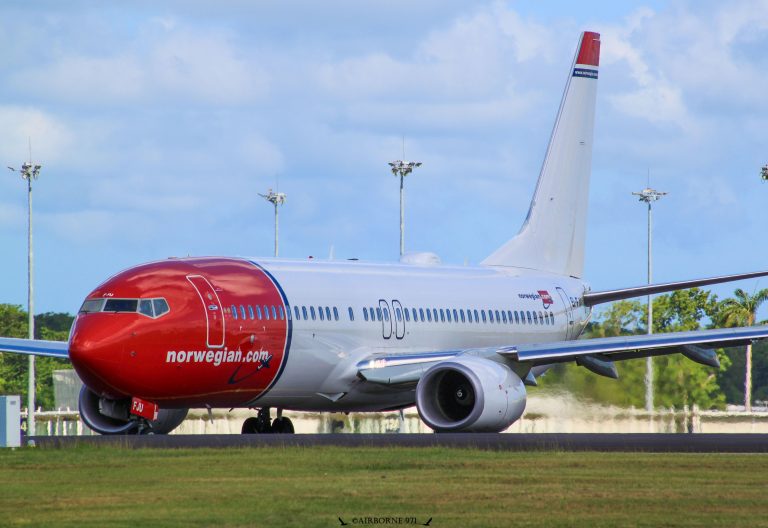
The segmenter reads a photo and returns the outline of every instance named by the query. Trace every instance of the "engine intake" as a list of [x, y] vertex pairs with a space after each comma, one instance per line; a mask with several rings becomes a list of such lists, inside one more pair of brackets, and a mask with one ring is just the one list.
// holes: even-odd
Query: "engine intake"
[[140, 432], [151, 432], [157, 434], [166, 434], [170, 432], [183, 422], [187, 415], [189, 409], [160, 409], [157, 419], [146, 423], [150, 427], [141, 429], [142, 422], [130, 414], [131, 399], [114, 400], [100, 397], [84, 385], [79, 394], [79, 412], [84, 423], [92, 430], [103, 435], [113, 435], [136, 434]]
[[466, 356], [436, 364], [423, 374], [416, 388], [416, 402], [419, 415], [426, 424], [435, 431], [460, 431], [499, 432], [507, 428], [522, 415], [526, 404], [526, 392], [522, 380], [507, 366], [482, 358]]

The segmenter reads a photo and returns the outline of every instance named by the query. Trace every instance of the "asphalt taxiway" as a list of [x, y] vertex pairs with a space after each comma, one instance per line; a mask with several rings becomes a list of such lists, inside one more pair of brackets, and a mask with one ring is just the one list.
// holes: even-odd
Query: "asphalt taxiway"
[[32, 436], [36, 446], [43, 448], [67, 448], [81, 445], [110, 446], [128, 448], [245, 448], [298, 446], [303, 447], [325, 446], [356, 447], [449, 447], [515, 451], [541, 451], [545, 450], [566, 451], [715, 453], [768, 453], [768, 435], [754, 434], [505, 434], [483, 433], [398, 434], [331, 434], [181, 435], [108, 436]]

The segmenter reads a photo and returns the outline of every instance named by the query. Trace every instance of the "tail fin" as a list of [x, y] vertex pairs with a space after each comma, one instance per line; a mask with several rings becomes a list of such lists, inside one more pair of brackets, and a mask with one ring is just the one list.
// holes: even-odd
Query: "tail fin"
[[592, 32], [583, 32], [572, 65], [550, 141], [527, 217], [519, 233], [483, 261], [483, 265], [522, 267], [579, 277], [583, 274], [586, 226], [595, 106], [600, 46], [600, 34]]

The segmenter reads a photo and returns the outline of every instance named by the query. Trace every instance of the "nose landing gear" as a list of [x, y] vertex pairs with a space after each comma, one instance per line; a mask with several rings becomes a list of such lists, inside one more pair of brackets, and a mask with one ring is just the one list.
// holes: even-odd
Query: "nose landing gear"
[[284, 434], [290, 434], [294, 433], [294, 426], [289, 418], [282, 416], [282, 409], [277, 409], [278, 416], [272, 422], [270, 414], [270, 408], [260, 408], [256, 417], [247, 418], [244, 422], [241, 430], [242, 434], [267, 434], [271, 433]]

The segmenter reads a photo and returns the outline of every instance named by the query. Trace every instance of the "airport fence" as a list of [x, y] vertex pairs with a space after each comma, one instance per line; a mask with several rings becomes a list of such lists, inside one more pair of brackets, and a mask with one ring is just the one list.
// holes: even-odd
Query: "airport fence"
[[[700, 410], [695, 405], [691, 407], [660, 409], [650, 413], [640, 409], [577, 404], [560, 399], [531, 397], [526, 414], [505, 432], [512, 433], [768, 433], [768, 408], [761, 408], [749, 413], [734, 408], [724, 411]], [[428, 433], [432, 431], [422, 423], [415, 409], [409, 409], [401, 416], [398, 412], [376, 413], [326, 413], [286, 412], [293, 422], [297, 433]], [[187, 418], [172, 434], [239, 434], [244, 419], [254, 415], [254, 411], [238, 410], [228, 412], [192, 410]], [[35, 414], [37, 435], [86, 435], [95, 434], [83, 424], [77, 411], [63, 409], [55, 411], [39, 411]], [[26, 411], [22, 411], [23, 428], [26, 423]]]

